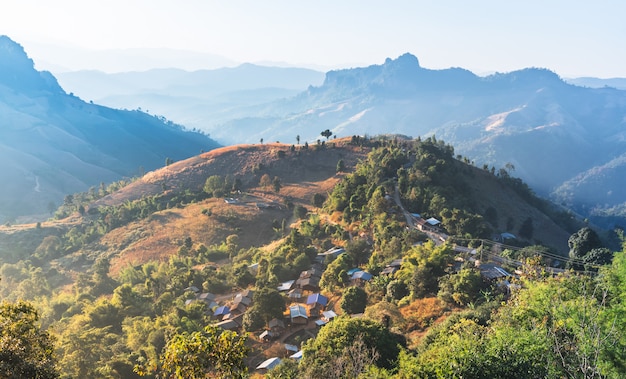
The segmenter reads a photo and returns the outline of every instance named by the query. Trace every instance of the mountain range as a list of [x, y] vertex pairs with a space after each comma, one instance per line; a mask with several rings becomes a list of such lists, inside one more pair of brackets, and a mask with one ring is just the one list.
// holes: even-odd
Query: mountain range
[[164, 165], [167, 159], [172, 161], [186, 158], [214, 148], [220, 145], [204, 134], [189, 131], [161, 117], [154, 116], [138, 111], [122, 111], [86, 102], [71, 94], [67, 94], [49, 72], [35, 70], [33, 61], [29, 58], [21, 46], [5, 36], [0, 36], [0, 176], [0, 220], [4, 221], [27, 215], [45, 215], [61, 203], [65, 195], [85, 190], [102, 182], [106, 183], [137, 175]]
[[223, 130], [237, 131], [230, 135], [251, 142], [264, 138], [268, 140], [293, 141], [297, 135], [308, 141], [322, 138], [319, 133], [328, 128], [333, 135], [374, 135], [388, 133], [416, 136], [436, 136], [455, 146], [456, 153], [467, 157], [478, 166], [514, 168], [513, 175], [522, 178], [540, 195], [549, 197], [602, 224], [606, 209], [626, 202], [624, 180], [626, 149], [624, 129], [626, 118], [626, 91], [610, 88], [584, 88], [566, 83], [555, 73], [545, 69], [533, 68], [481, 77], [461, 68], [434, 70], [421, 67], [416, 56], [406, 54], [396, 59], [388, 59], [381, 65], [327, 72], [323, 85], [313, 87], [292, 98], [274, 102], [257, 111], [259, 116], [234, 119], [219, 127]]
[[[626, 171], [626, 152], [623, 129], [626, 118], [626, 91], [618, 89], [619, 79], [600, 83], [583, 78], [564, 80], [548, 69], [532, 68], [480, 77], [462, 68], [435, 70], [422, 67], [415, 56], [406, 54], [378, 65], [331, 71], [326, 73], [305, 69], [248, 65], [213, 70], [185, 71], [178, 69], [161, 69], [138, 72], [112, 74], [84, 71], [58, 74], [61, 87], [50, 73], [35, 71], [20, 46], [18, 58], [3, 59], [2, 101], [6, 123], [42, 136], [46, 124], [60, 125], [62, 132], [76, 136], [76, 125], [81, 124], [80, 133], [93, 133], [97, 137], [83, 138], [82, 153], [89, 152], [90, 159], [73, 152], [66, 157], [67, 147], [62, 147], [62, 154], [43, 155], [51, 144], [47, 142], [38, 148], [37, 159], [44, 162], [44, 169], [19, 168], [34, 158], [32, 152], [23, 157], [8, 154], [8, 147], [21, 146], [4, 137], [3, 160], [10, 163], [4, 192], [41, 189], [42, 179], [46, 187], [52, 179], [38, 173], [50, 173], [49, 162], [78, 160], [81, 167], [97, 166], [83, 170], [89, 178], [75, 179], [79, 175], [62, 170], [63, 185], [51, 190], [54, 199], [98, 181], [107, 181], [161, 165], [166, 157], [180, 159], [214, 147], [218, 144], [205, 136], [184, 131], [164, 117], [206, 133], [222, 144], [255, 143], [262, 140], [293, 143], [298, 140], [314, 143], [322, 139], [320, 132], [328, 129], [333, 136], [393, 134], [413, 136], [435, 136], [454, 146], [457, 153], [480, 167], [495, 171], [506, 166], [510, 174], [523, 179], [540, 195], [548, 198], [603, 226], [624, 225], [626, 218], [626, 192], [623, 178]], [[127, 124], [144, 125], [146, 129], [134, 131], [135, 140], [114, 136], [107, 142], [97, 124], [118, 124], [121, 133], [128, 133]], [[156, 130], [194, 140], [196, 145], [187, 143], [158, 145], [158, 141], [174, 141], [156, 136]], [[136, 109], [119, 111], [85, 102], [81, 98], [119, 108]], [[144, 144], [143, 163], [130, 158]], [[36, 209], [44, 209], [47, 198], [37, 201]], [[119, 141], [129, 141], [130, 154]], [[36, 141], [22, 132], [20, 138]], [[147, 112], [164, 116], [149, 116]]]
[[153, 70], [142, 73], [110, 74], [83, 72], [61, 74], [61, 81], [81, 95], [94, 95], [99, 102], [118, 107], [142, 107], [206, 132], [223, 144], [254, 143], [261, 140], [294, 143], [297, 137], [312, 144], [322, 138], [319, 132], [328, 129], [336, 136], [394, 134], [413, 136], [436, 136], [455, 146], [456, 151], [480, 167], [500, 169], [505, 166], [514, 169], [512, 175], [522, 178], [540, 195], [549, 198], [602, 225], [624, 224], [626, 197], [623, 180], [626, 160], [623, 129], [626, 115], [626, 92], [620, 89], [620, 79], [605, 80], [582, 78], [565, 80], [547, 69], [531, 68], [481, 77], [461, 68], [433, 70], [422, 67], [415, 56], [406, 54], [378, 65], [332, 71], [323, 74], [315, 71], [244, 65], [234, 68], [188, 72], [172, 70]]

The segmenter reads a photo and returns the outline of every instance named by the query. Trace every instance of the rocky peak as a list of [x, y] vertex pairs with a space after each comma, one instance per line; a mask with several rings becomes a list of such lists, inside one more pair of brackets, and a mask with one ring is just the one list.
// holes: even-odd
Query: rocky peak
[[18, 92], [32, 92], [37, 91], [62, 92], [62, 90], [53, 76], [48, 72], [39, 72], [34, 67], [34, 62], [30, 59], [21, 45], [13, 41], [7, 36], [0, 36], [0, 84]]

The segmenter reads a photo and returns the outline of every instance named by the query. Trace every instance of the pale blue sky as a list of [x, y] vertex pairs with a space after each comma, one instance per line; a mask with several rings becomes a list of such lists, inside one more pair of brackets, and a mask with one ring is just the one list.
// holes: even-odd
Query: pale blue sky
[[417, 1], [322, 0], [312, 1], [280, 0], [219, 0], [0, 0], [0, 34], [6, 34], [24, 46], [32, 57], [54, 63], [62, 60], [53, 50], [41, 48], [46, 45], [95, 49], [140, 48], [172, 48], [212, 53], [240, 62], [270, 61], [330, 67], [357, 66], [382, 63], [386, 57], [396, 57], [406, 51], [416, 55], [425, 68], [463, 67], [478, 73], [498, 71], [504, 72], [526, 67], [546, 67], [564, 76], [626, 77], [626, 1], [533, 0]]

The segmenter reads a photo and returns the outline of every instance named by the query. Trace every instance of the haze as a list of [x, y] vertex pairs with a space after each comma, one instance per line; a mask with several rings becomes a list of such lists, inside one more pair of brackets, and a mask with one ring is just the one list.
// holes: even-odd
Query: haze
[[[0, 16], [0, 32], [21, 43], [40, 68], [58, 72], [82, 69], [97, 69], [110, 72], [173, 66], [189, 69], [212, 68], [250, 62], [280, 65], [292, 65], [325, 69], [375, 64], [408, 51], [417, 55], [425, 68], [465, 67], [479, 74], [497, 71], [504, 72], [526, 67], [545, 67], [564, 76], [626, 77], [626, 51], [621, 47], [626, 36], [626, 24], [621, 20], [626, 11], [625, 2], [542, 1], [506, 2], [493, 0], [473, 2], [457, 1], [397, 1], [385, 2], [348, 0], [339, 2], [324, 0], [313, 2], [274, 0], [261, 2], [236, 0], [227, 2], [198, 0], [179, 2], [158, 0], [108, 1], [59, 0], [55, 1], [32, 0], [28, 1], [3, 1]], [[109, 52], [114, 62], [101, 58], [108, 49], [178, 49], [178, 52], [144, 52], [133, 57], [119, 51]]]

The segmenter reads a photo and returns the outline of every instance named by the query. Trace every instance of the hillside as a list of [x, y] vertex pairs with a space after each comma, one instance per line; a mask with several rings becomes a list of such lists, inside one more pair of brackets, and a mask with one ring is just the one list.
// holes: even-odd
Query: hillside
[[[9, 257], [33, 251], [47, 234], [61, 235], [74, 229], [87, 233], [103, 221], [96, 221], [112, 210], [120, 221], [108, 227], [109, 231], [90, 243], [80, 244], [79, 252], [94, 259], [100, 256], [111, 257], [115, 273], [127, 263], [140, 264], [154, 259], [161, 260], [175, 254], [183, 240], [188, 237], [207, 246], [218, 245], [230, 235], [236, 234], [241, 248], [268, 245], [281, 235], [274, 229], [284, 220], [289, 224], [294, 221], [292, 207], [298, 205], [316, 211], [311, 203], [314, 193], [328, 196], [344, 174], [336, 174], [337, 163], [342, 159], [347, 170], [352, 170], [358, 162], [363, 160], [371, 148], [354, 146], [345, 139], [335, 141], [322, 148], [315, 146], [305, 150], [301, 144], [294, 152], [291, 146], [283, 144], [241, 145], [216, 149], [150, 172], [120, 189], [86, 205], [85, 216], [74, 213], [65, 219], [41, 222], [42, 229], [34, 229], [35, 225], [0, 227], [2, 238], [0, 255], [11, 261], [15, 259]], [[559, 226], [547, 215], [525, 200], [517, 193], [488, 172], [455, 161], [454, 165], [464, 165], [456, 172], [453, 185], [465, 194], [454, 201], [461, 206], [465, 200], [472, 205], [466, 210], [482, 214], [489, 213], [488, 209], [497, 209], [496, 215], [490, 227], [494, 233], [509, 232], [516, 233], [527, 217], [533, 219], [534, 231], [531, 242], [550, 246], [563, 253], [567, 250], [567, 239], [570, 233]], [[203, 188], [208, 177], [225, 174], [239, 181], [243, 193], [233, 195], [238, 201], [229, 205], [221, 198], [206, 198]], [[263, 175], [279, 179], [281, 187], [279, 192], [259, 184]], [[404, 200], [407, 211], [424, 213], [425, 209], [414, 209], [409, 200]], [[143, 206], [149, 213], [142, 216], [131, 216]], [[128, 208], [129, 215], [122, 217], [117, 212]], [[270, 207], [261, 207], [257, 204], [275, 204]], [[78, 268], [68, 265], [72, 271]], [[30, 238], [28, 230], [34, 233]]]
[[3, 35], [0, 39], [0, 146], [0, 168], [3, 186], [0, 190], [0, 222], [12, 221], [21, 216], [33, 216], [42, 219], [63, 202], [65, 195], [85, 190], [102, 182], [111, 182], [126, 177], [136, 176], [164, 165], [166, 159], [179, 160], [215, 148], [218, 144], [203, 134], [189, 132], [159, 116], [154, 116], [138, 111], [121, 111], [85, 102], [71, 94], [65, 92], [50, 73], [37, 71], [21, 46]]
[[[0, 226], [0, 295], [8, 299], [26, 298], [38, 303], [44, 325], [50, 327], [58, 341], [59, 365], [63, 372], [92, 377], [137, 377], [137, 370], [145, 370], [150, 378], [161, 372], [164, 348], [179, 335], [196, 332], [221, 320], [213, 313], [224, 306], [231, 307], [236, 330], [250, 331], [245, 344], [251, 349], [244, 363], [250, 370], [275, 354], [284, 357], [284, 342], [307, 348], [303, 341], [317, 335], [321, 342], [325, 338], [315, 322], [323, 319], [307, 304], [310, 321], [300, 325], [284, 313], [288, 304], [302, 304], [307, 296], [322, 290], [329, 309], [341, 314], [366, 313], [363, 323], [393, 322], [393, 332], [403, 335], [397, 342], [412, 349], [432, 326], [451, 320], [471, 303], [489, 308], [503, 305], [505, 299], [500, 285], [481, 280], [473, 261], [503, 256], [506, 270], [526, 270], [514, 262], [528, 256], [542, 258], [541, 263], [561, 265], [567, 254], [567, 240], [572, 231], [563, 228], [578, 227], [548, 204], [536, 198], [520, 180], [511, 177], [503, 170], [497, 173], [475, 167], [454, 153], [453, 147], [433, 138], [412, 140], [397, 136], [366, 138], [355, 136], [312, 145], [260, 144], [219, 148], [157, 169], [134, 181], [73, 195], [56, 213], [58, 218], [37, 224]], [[284, 282], [315, 273], [318, 281], [303, 289], [304, 297], [299, 301], [276, 289]], [[259, 334], [272, 318], [284, 319], [286, 331], [277, 341], [263, 342]], [[349, 278], [346, 272], [356, 267], [377, 276], [370, 284]], [[360, 291], [366, 296], [361, 308], [344, 305], [349, 293]], [[518, 236], [504, 245], [489, 241], [504, 231]], [[431, 217], [440, 219], [441, 225], [433, 229], [415, 226]], [[336, 245], [347, 251], [334, 259], [321, 255]], [[453, 287], [453, 281], [468, 274], [475, 282]], [[383, 274], [393, 261], [401, 262], [394, 277]], [[248, 289], [256, 293], [242, 306], [237, 303]], [[499, 297], [492, 303], [488, 299], [492, 293]], [[459, 260], [468, 262], [457, 268]]]

